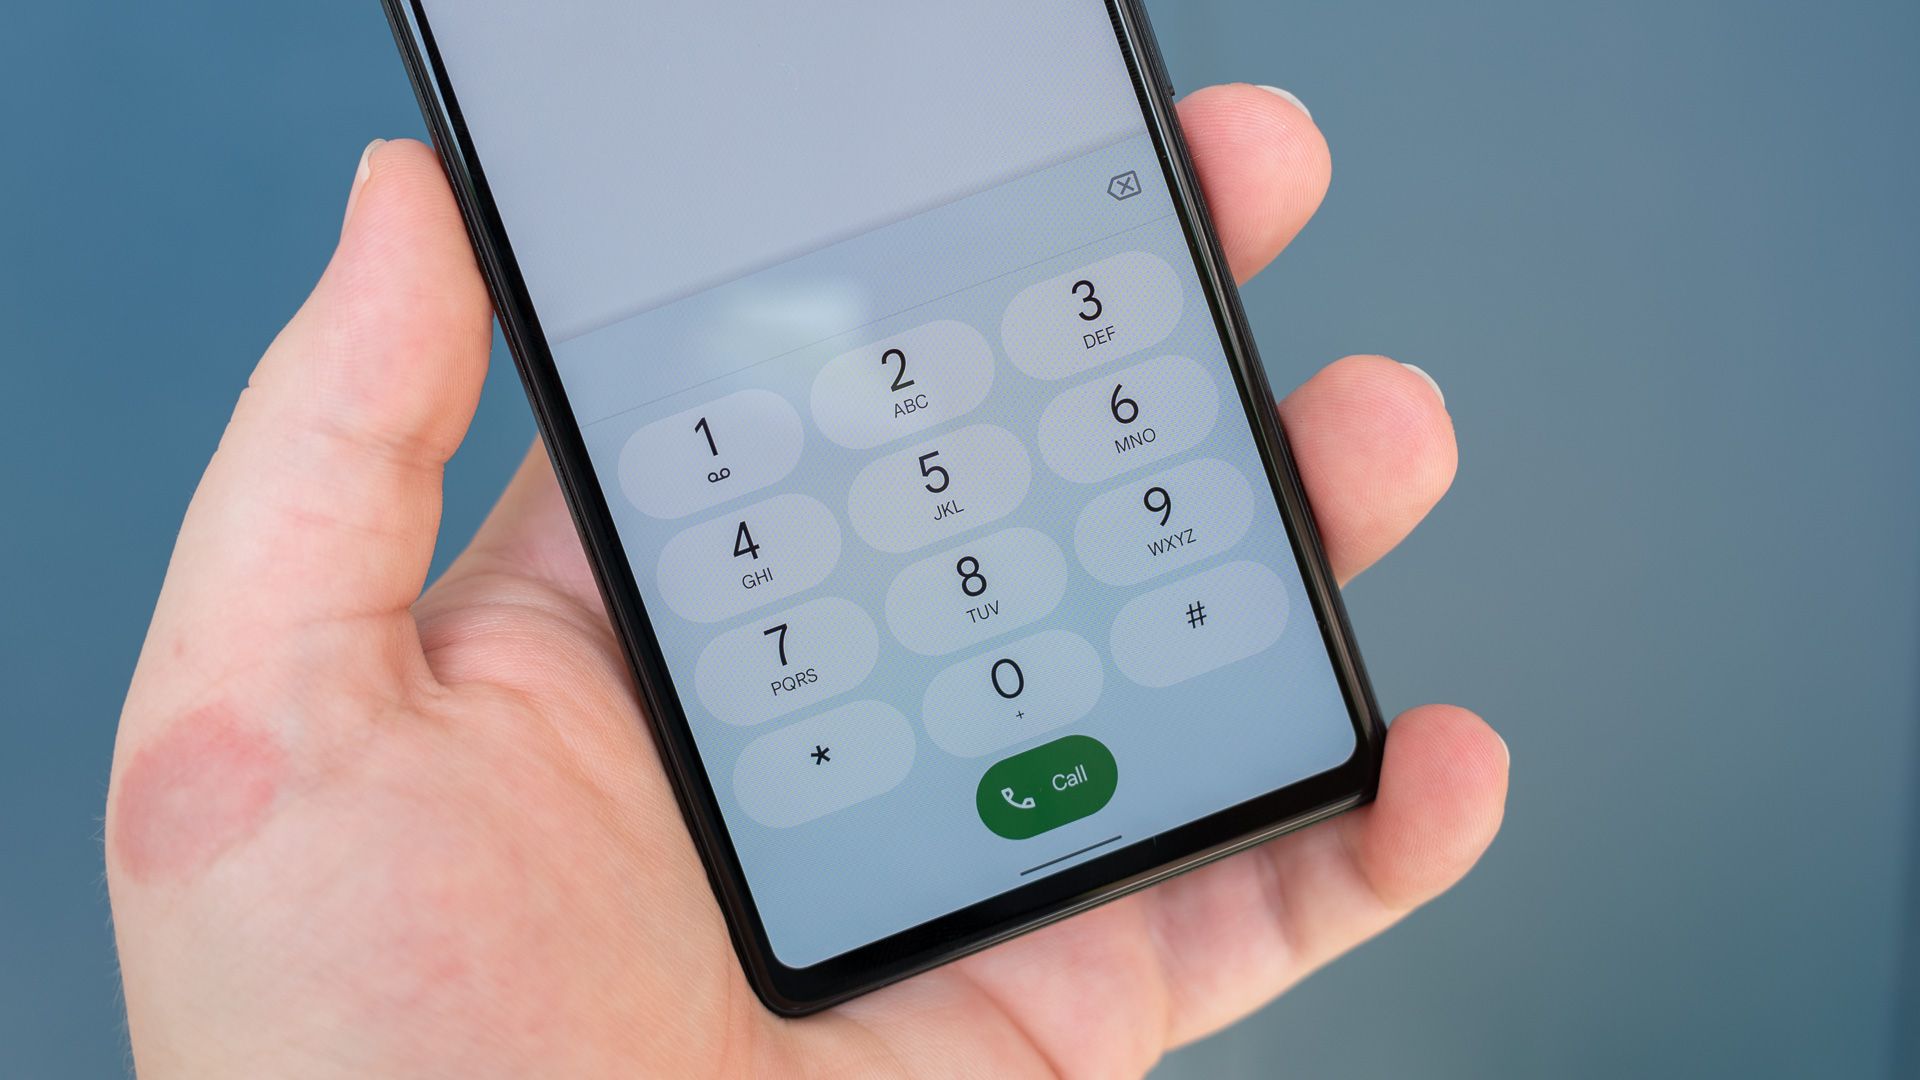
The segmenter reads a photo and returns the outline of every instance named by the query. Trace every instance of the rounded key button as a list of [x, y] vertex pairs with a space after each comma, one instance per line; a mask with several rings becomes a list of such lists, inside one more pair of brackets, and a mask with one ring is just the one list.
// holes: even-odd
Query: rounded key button
[[1067, 581], [1066, 562], [1058, 546], [1047, 536], [1029, 528], [1013, 528], [978, 539], [906, 567], [893, 581], [886, 596], [886, 618], [891, 631], [910, 651], [929, 656], [952, 652], [1024, 626], [1050, 614], [1063, 598]]
[[976, 788], [976, 808], [984, 825], [1006, 839], [1026, 839], [1096, 813], [1107, 805], [1118, 786], [1117, 762], [1105, 745], [1085, 735], [1070, 735], [996, 763], [985, 772]]
[[735, 795], [748, 817], [772, 829], [793, 827], [878, 796], [895, 788], [909, 774], [916, 754], [916, 739], [908, 722], [895, 708], [878, 701], [859, 701], [761, 736], [744, 748], [733, 773]]
[[673, 537], [664, 547], [658, 565], [659, 588], [668, 606], [683, 618], [698, 623], [718, 623], [821, 583], [838, 563], [841, 547], [840, 529], [831, 512], [815, 498], [787, 493], [692, 527]]
[[718, 719], [735, 725], [755, 725], [816, 704], [858, 687], [872, 671], [878, 656], [878, 629], [864, 610], [843, 598], [825, 597], [748, 623], [717, 638], [703, 650], [696, 667], [696, 691], [703, 705]]
[[1031, 462], [1018, 438], [998, 426], [978, 425], [952, 432], [875, 461], [860, 472], [852, 485], [849, 510], [852, 527], [870, 546], [888, 553], [903, 553], [1001, 519], [1023, 502], [1031, 481]]
[[1178, 323], [1184, 306], [1184, 292], [1170, 264], [1149, 252], [1137, 251], [1116, 255], [1026, 288], [1013, 299], [1002, 320], [1003, 346], [1014, 365], [1033, 378], [1052, 380], [1064, 378], [1151, 347], [1165, 339]]
[[1057, 474], [1076, 483], [1097, 483], [1192, 448], [1211, 432], [1220, 410], [1216, 385], [1196, 361], [1182, 356], [1166, 356], [1114, 372], [1061, 393], [1045, 410], [1040, 421], [1038, 442], [1042, 457]]
[[1051, 630], [1005, 645], [952, 666], [934, 678], [924, 695], [922, 718], [931, 739], [948, 753], [967, 758], [987, 754], [1077, 721], [1091, 711], [1103, 691], [1104, 667], [1094, 648], [1080, 636], [1063, 630]]
[[1108, 585], [1128, 587], [1227, 551], [1240, 541], [1251, 524], [1255, 503], [1250, 483], [1240, 471], [1218, 459], [1204, 458], [1123, 485], [1094, 499], [1080, 515], [1075, 530], [1075, 549], [1082, 564], [1092, 576]]
[[1277, 642], [1287, 622], [1288, 600], [1285, 586], [1273, 571], [1255, 562], [1232, 562], [1146, 593], [1125, 605], [1114, 620], [1110, 647], [1116, 667], [1128, 678], [1141, 685], [1158, 688], [1174, 685], [1260, 653]]
[[619, 457], [619, 479], [623, 492], [638, 509], [656, 519], [678, 519], [779, 482], [792, 471], [802, 454], [803, 432], [799, 416], [791, 405], [771, 391], [749, 388], [645, 426], [628, 439]]
[[993, 382], [993, 357], [990, 345], [978, 331], [960, 322], [943, 319], [841, 355], [828, 362], [816, 378], [810, 397], [815, 421], [830, 440], [849, 449], [870, 449], [972, 412], [986, 397]]

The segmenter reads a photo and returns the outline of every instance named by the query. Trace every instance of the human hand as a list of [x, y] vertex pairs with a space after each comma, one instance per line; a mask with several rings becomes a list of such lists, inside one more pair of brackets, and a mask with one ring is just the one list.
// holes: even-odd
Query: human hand
[[[1394, 723], [1376, 803], [802, 1021], [768, 1014], [750, 992], [654, 748], [548, 460], [536, 445], [466, 552], [422, 595], [439, 523], [442, 467], [464, 436], [480, 392], [491, 341], [488, 300], [440, 166], [427, 147], [400, 141], [372, 148], [355, 180], [337, 252], [312, 296], [260, 361], [188, 511], [121, 720], [107, 811], [107, 864], [135, 1062], [147, 1077], [810, 1074], [858, 1072], [1114, 1075], [1144, 1072], [1165, 1050], [1229, 1024], [1455, 882], [1489, 843], [1500, 822], [1508, 768], [1504, 744], [1471, 713], [1435, 705], [1410, 711]], [[1381, 358], [1347, 358], [1299, 388], [1280, 406], [1335, 571], [1344, 582], [1394, 547], [1444, 493], [1456, 467], [1451, 424], [1437, 391], [1415, 371]], [[1326, 145], [1308, 117], [1274, 93], [1239, 85], [1196, 92], [1180, 110], [1231, 266], [1244, 280], [1271, 260], [1315, 210], [1329, 178]]]

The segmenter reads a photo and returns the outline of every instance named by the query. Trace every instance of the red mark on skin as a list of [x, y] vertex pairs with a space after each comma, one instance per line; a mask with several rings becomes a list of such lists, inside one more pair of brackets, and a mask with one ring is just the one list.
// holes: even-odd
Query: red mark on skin
[[136, 752], [116, 791], [110, 843], [120, 865], [133, 880], [145, 884], [182, 880], [201, 870], [232, 845], [253, 833], [268, 815], [285, 771], [285, 754], [277, 742], [261, 730], [239, 724], [228, 709], [216, 706], [197, 711], [165, 729], [156, 739]]

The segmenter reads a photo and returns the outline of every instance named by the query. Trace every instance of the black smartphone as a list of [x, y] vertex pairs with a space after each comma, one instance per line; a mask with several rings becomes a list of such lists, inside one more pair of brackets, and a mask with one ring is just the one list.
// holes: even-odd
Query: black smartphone
[[751, 985], [777, 1013], [811, 1012], [1371, 799], [1384, 731], [1272, 405], [1271, 394], [1185, 152], [1165, 72], [1142, 9], [1128, 0], [794, 3], [783, 0], [385, 0], [395, 34], [463, 211], [534, 410]]

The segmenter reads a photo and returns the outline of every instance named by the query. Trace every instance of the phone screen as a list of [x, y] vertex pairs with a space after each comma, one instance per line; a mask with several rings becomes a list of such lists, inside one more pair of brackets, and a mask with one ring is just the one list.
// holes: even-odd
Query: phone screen
[[1101, 0], [833, 3], [424, 0], [428, 28], [636, 585], [707, 778], [774, 955], [791, 968], [813, 965], [1344, 764], [1357, 736], [1255, 429], [1113, 20]]

